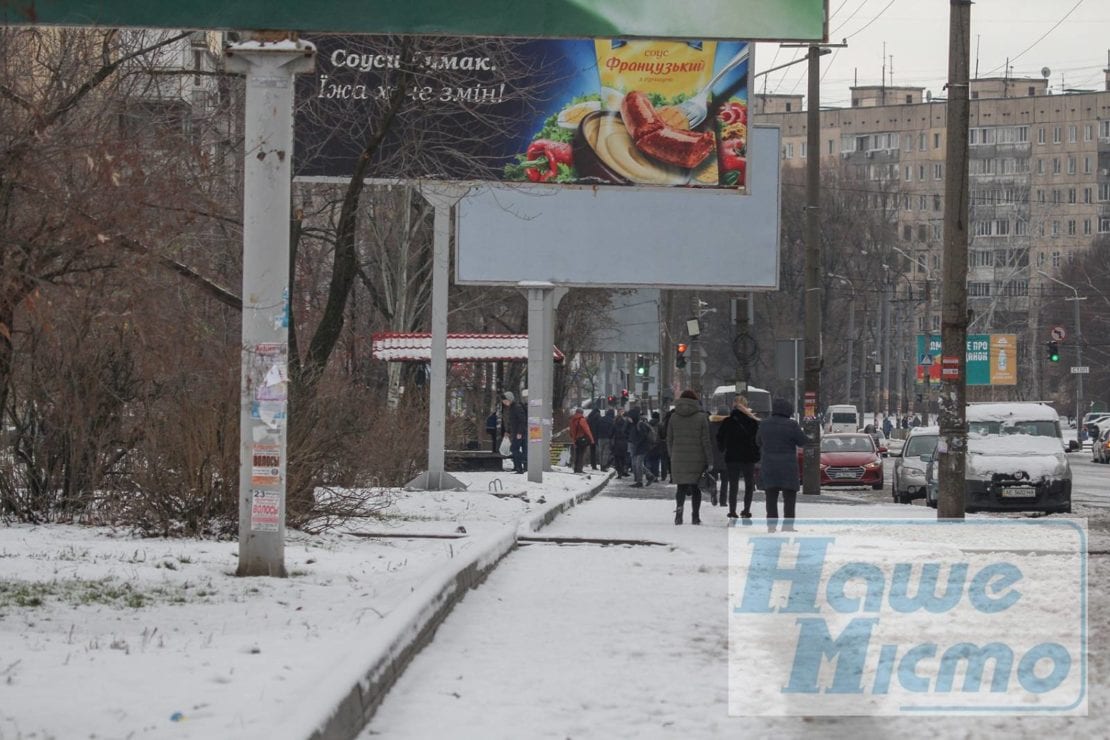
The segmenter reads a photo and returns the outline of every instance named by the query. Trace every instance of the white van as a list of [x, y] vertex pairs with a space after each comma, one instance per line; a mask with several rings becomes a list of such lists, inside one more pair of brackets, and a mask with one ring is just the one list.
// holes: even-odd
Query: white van
[[827, 408], [825, 431], [830, 433], [855, 432], [860, 429], [860, 416], [856, 407], [852, 405], [831, 405]]

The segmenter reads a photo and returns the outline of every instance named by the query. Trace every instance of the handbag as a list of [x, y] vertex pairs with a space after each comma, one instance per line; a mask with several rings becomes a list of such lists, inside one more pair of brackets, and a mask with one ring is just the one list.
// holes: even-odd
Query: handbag
[[698, 483], [698, 488], [703, 494], [710, 495], [715, 495], [716, 491], [716, 479], [706, 471], [701, 474]]
[[583, 435], [578, 437], [575, 441], [576, 447], [583, 448], [588, 447], [590, 443], [588, 437]]

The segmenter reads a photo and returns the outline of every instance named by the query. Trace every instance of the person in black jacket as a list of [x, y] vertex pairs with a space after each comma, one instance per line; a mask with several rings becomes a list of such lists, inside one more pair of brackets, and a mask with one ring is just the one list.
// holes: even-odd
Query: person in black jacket
[[614, 466], [617, 472], [618, 479], [629, 475], [631, 462], [628, 449], [629, 434], [632, 425], [627, 415], [622, 413], [615, 418], [610, 439], [610, 448]]
[[506, 410], [507, 416], [505, 426], [510, 438], [512, 459], [515, 473], [521, 474], [525, 472], [527, 459], [526, 450], [526, 436], [528, 432], [528, 423], [527, 412], [523, 405], [515, 399], [515, 395], [509, 391], [505, 391], [502, 398], [502, 403]]
[[598, 460], [599, 425], [601, 418], [601, 413], [598, 407], [598, 399], [595, 399], [592, 405], [592, 408], [586, 419], [593, 438], [589, 448], [591, 469], [598, 470]]
[[[725, 467], [721, 496], [722, 503], [727, 491], [728, 505], [728, 518], [751, 518], [750, 508], [754, 490], [754, 468], [760, 457], [760, 450], [756, 440], [760, 422], [748, 407], [746, 397], [737, 394], [734, 401], [734, 406], [729, 415], [721, 424], [717, 433], [717, 446], [724, 453]], [[745, 485], [743, 510], [737, 515], [738, 482], [742, 474]]]
[[594, 433], [598, 450], [598, 454], [602, 471], [607, 471], [610, 465], [611, 459], [611, 440], [615, 418], [615, 413], [614, 409], [608, 408], [604, 415], [599, 418], [596, 430]]

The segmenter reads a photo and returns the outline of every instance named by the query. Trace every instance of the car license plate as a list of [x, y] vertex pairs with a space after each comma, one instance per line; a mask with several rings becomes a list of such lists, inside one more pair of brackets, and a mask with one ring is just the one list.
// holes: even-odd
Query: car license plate
[[1021, 498], [1036, 497], [1038, 491], [1033, 487], [1029, 487], [1024, 486], [1020, 487], [1011, 487], [1003, 488], [1000, 495], [1004, 498]]

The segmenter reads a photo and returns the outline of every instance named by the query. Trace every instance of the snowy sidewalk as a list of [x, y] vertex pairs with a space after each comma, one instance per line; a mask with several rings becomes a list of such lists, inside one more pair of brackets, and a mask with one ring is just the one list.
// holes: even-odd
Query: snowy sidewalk
[[[544, 533], [549, 536], [634, 539], [663, 542], [665, 546], [532, 544], [510, 554], [480, 589], [469, 594], [441, 627], [433, 643], [416, 659], [395, 686], [362, 737], [425, 738], [449, 735], [454, 738], [605, 738], [830, 737], [875, 738], [1104, 736], [1105, 664], [1092, 657], [1090, 718], [941, 717], [937, 718], [732, 718], [727, 715], [727, 533], [724, 509], [702, 506], [702, 527], [672, 525], [673, 487], [631, 490], [618, 483], [592, 501], [561, 518]], [[827, 518], [933, 517], [923, 507], [850, 505], [802, 497], [799, 514]], [[1097, 617], [1092, 606], [1092, 646], [1105, 634], [1105, 609]], [[1105, 567], [1092, 562], [1092, 590], [1106, 578]], [[757, 517], [752, 527], [765, 526]]]
[[[383, 517], [350, 527], [363, 537], [338, 531], [323, 536], [288, 533], [285, 558], [289, 579], [235, 578], [237, 541], [142, 539], [106, 529], [68, 526], [0, 526], [0, 738], [185, 738], [306, 737], [351, 690], [363, 670], [399, 638], [389, 627], [417, 620], [432, 599], [428, 587], [448, 582], [464, 565], [509, 551], [519, 527], [604, 483], [604, 476], [583, 477], [559, 471], [538, 485], [511, 474], [459, 474], [471, 487], [466, 492], [382, 492], [392, 500]], [[494, 478], [500, 479], [500, 497], [487, 492]]]

